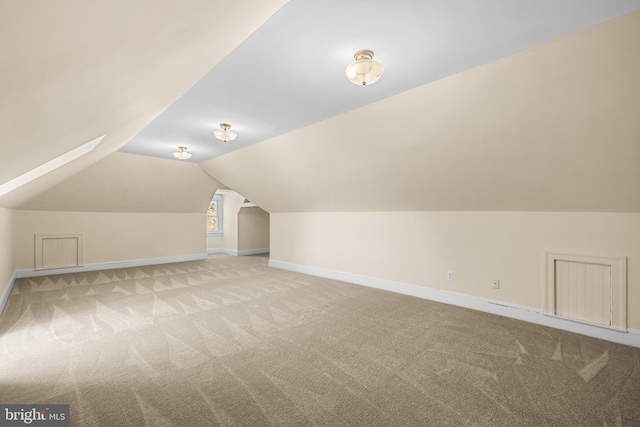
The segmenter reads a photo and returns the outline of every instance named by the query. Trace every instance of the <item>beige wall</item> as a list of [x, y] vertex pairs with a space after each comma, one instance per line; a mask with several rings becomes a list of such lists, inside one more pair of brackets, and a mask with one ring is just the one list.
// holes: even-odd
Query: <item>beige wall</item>
[[[359, 275], [456, 292], [542, 309], [543, 263], [543, 250], [553, 250], [592, 254], [628, 256], [628, 315], [630, 328], [640, 329], [640, 214], [610, 213], [484, 212], [353, 212], [349, 213], [295, 213], [271, 214], [271, 259]], [[493, 278], [500, 279], [501, 290], [492, 289]], [[446, 271], [454, 271], [454, 281], [446, 281]]]
[[213, 249], [222, 248], [232, 250], [238, 250], [238, 215], [241, 205], [244, 200], [244, 197], [234, 192], [223, 194], [223, 236], [207, 236], [207, 249]]
[[[119, 213], [85, 212], [16, 211], [14, 227], [15, 269], [34, 269], [34, 234], [81, 233], [83, 236], [83, 263], [88, 264], [197, 254], [204, 254], [206, 250], [205, 243], [205, 232], [204, 213]], [[158, 252], [158, 244], [162, 249]]]
[[14, 270], [13, 233], [14, 211], [6, 209], [0, 208], [0, 295], [2, 295], [9, 280], [12, 275]]
[[636, 12], [389, 98], [202, 163], [201, 167], [269, 212], [406, 211], [547, 211], [640, 212], [640, 125], [640, 12]]
[[247, 207], [239, 209], [238, 218], [238, 251], [248, 250], [269, 248], [269, 213], [258, 207]]

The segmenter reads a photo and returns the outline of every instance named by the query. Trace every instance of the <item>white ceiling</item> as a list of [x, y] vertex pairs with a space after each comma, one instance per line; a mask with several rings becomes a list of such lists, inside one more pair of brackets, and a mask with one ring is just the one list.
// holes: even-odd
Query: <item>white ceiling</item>
[[[343, 113], [373, 102], [537, 45], [638, 9], [640, 0], [397, 0], [392, 2], [381, 0], [291, 0], [203, 78], [121, 149], [125, 152], [171, 159], [177, 145], [186, 145], [193, 156], [189, 161], [201, 162]], [[355, 51], [366, 48], [372, 50], [385, 67], [385, 74], [374, 86], [358, 87], [345, 80], [344, 69], [353, 59]], [[212, 132], [223, 122], [230, 123], [239, 136], [235, 141], [225, 143], [214, 138]], [[379, 123], [380, 131], [392, 135], [393, 123]]]

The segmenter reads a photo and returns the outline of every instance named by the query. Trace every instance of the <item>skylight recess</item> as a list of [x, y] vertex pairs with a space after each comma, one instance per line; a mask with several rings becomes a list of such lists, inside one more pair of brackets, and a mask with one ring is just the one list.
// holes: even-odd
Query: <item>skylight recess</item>
[[0, 197], [38, 178], [74, 160], [94, 150], [96, 147], [106, 135], [103, 135], [74, 149], [31, 170], [1, 185], [0, 186]]

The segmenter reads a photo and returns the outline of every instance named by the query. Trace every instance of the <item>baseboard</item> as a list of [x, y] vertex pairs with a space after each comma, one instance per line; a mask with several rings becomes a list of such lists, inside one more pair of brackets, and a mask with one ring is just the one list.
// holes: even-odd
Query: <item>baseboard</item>
[[190, 261], [203, 260], [207, 258], [206, 254], [192, 254], [190, 255], [185, 255], [153, 258], [102, 263], [86, 264], [82, 266], [54, 269], [46, 269], [42, 270], [26, 269], [17, 270], [14, 274], [18, 278], [36, 277], [50, 275], [94, 271], [145, 266], [178, 262], [185, 262]]
[[268, 248], [257, 248], [259, 249], [239, 250], [237, 251], [239, 256], [253, 255], [270, 253], [270, 249]]
[[261, 254], [269, 253], [271, 249], [267, 248], [263, 248], [246, 250], [236, 250], [224, 248], [212, 248], [207, 250], [207, 254], [212, 254], [223, 253], [234, 256], [241, 256]]
[[238, 251], [236, 250], [225, 248], [209, 248], [211, 249], [207, 249], [207, 254], [213, 254], [222, 253], [234, 256], [238, 256]]
[[269, 266], [292, 271], [356, 284], [412, 296], [486, 312], [572, 332], [640, 348], [640, 330], [632, 329], [625, 331], [620, 331], [549, 315], [536, 308], [512, 304], [494, 300], [403, 283], [346, 273], [270, 259]]
[[17, 274], [14, 270], [14, 272], [7, 283], [4, 289], [4, 290], [0, 296], [0, 315], [1, 315], [8, 301], [10, 295], [13, 289], [15, 282], [17, 278]]

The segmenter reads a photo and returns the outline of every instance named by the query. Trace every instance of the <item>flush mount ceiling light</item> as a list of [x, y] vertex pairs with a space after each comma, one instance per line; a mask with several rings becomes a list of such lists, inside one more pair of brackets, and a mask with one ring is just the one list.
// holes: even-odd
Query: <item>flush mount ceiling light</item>
[[374, 53], [370, 50], [360, 50], [354, 54], [355, 62], [352, 63], [346, 68], [345, 73], [349, 81], [357, 85], [363, 86], [372, 84], [379, 80], [384, 70], [382, 64], [377, 61], [373, 60]]
[[226, 123], [221, 123], [220, 125], [221, 129], [218, 129], [214, 131], [214, 135], [216, 138], [225, 142], [229, 141], [233, 141], [237, 136], [236, 132], [230, 130], [231, 127], [232, 126]]
[[178, 149], [179, 151], [173, 153], [174, 157], [175, 157], [181, 160], [186, 160], [192, 157], [192, 154], [186, 151], [188, 147], [183, 146], [179, 146]]

